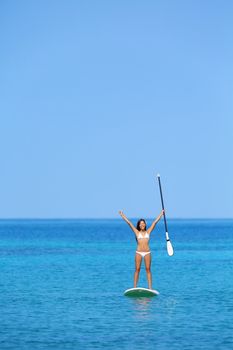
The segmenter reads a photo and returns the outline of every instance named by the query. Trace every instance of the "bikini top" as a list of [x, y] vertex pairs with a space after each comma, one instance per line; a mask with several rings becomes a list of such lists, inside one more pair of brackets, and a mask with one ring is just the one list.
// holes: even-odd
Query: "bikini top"
[[142, 233], [140, 231], [137, 237], [137, 239], [143, 239], [144, 238], [149, 239], [149, 235], [146, 231], [145, 235], [142, 235]]

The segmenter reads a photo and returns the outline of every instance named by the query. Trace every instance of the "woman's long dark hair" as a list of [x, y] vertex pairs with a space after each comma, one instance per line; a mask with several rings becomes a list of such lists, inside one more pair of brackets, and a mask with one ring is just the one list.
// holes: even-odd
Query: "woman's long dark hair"
[[[141, 221], [143, 221], [145, 224], [146, 226], [146, 222], [145, 219], [140, 219], [139, 221], [138, 219], [137, 226], [136, 227], [139, 232], [140, 230], [140, 226], [139, 226]], [[146, 227], [145, 225], [145, 229], [146, 231]]]
[[[141, 221], [143, 221], [145, 224], [146, 226], [146, 221], [143, 219], [139, 219], [141, 220], [138, 220], [136, 227], [138, 231], [140, 231], [140, 227], [139, 226]], [[137, 243], [137, 239], [135, 235], [135, 237]], [[146, 231], [146, 227], [145, 225], [145, 229]]]

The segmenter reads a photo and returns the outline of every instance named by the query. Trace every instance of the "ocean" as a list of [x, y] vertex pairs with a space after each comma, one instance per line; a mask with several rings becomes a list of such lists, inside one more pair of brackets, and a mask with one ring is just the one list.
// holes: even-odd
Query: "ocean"
[[[183, 350], [188, 349], [229, 350], [233, 348], [233, 220], [168, 220], [169, 233], [174, 249], [174, 256], [168, 257], [166, 250], [166, 243], [163, 222], [159, 223], [153, 232], [151, 238], [153, 288], [160, 292], [159, 296], [149, 299], [145, 298], [137, 299], [124, 297], [124, 290], [133, 287], [134, 261], [136, 245], [134, 234], [122, 219], [96, 220], [0, 220], [0, 349], [24, 350], [51, 349], [104, 349]], [[142, 266], [138, 286], [147, 287], [145, 268]]]

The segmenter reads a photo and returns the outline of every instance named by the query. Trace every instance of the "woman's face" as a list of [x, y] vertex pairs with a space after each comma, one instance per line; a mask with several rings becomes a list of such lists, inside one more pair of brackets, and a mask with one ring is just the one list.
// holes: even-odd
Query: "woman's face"
[[144, 221], [140, 221], [139, 226], [140, 230], [143, 230], [141, 231], [145, 230], [146, 225]]

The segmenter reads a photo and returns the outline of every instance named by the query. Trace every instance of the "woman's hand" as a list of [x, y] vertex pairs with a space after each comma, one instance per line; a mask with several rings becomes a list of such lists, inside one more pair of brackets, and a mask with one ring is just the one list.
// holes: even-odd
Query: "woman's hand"
[[120, 210], [119, 213], [121, 217], [124, 217], [123, 211]]
[[162, 210], [159, 216], [160, 220], [165, 213], [165, 210]]

